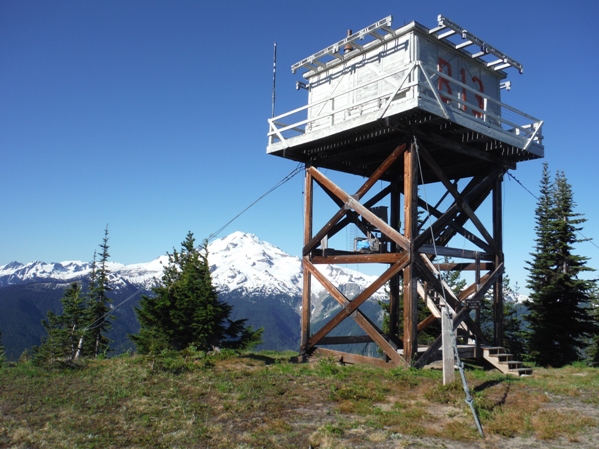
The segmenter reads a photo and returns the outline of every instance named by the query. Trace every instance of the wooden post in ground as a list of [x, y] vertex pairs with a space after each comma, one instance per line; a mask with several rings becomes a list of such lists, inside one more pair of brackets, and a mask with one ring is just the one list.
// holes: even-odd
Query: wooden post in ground
[[443, 385], [449, 384], [455, 381], [455, 357], [453, 347], [452, 331], [453, 321], [449, 316], [448, 309], [444, 304], [441, 304], [442, 340], [443, 379]]

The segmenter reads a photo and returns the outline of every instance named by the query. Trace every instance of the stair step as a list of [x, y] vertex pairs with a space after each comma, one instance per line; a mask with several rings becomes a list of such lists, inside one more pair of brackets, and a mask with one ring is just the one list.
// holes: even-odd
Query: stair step
[[490, 346], [488, 347], [483, 347], [484, 353], [484, 358], [499, 370], [505, 374], [520, 376], [532, 375], [532, 368], [525, 367], [521, 361], [512, 360], [514, 354], [509, 354], [505, 352], [505, 348], [497, 346], [495, 347]]
[[521, 361], [508, 361], [504, 362], [499, 362], [500, 365], [507, 365], [511, 370], [512, 368], [513, 367], [520, 367], [523, 365]]
[[492, 356], [493, 355], [501, 353], [506, 349], [503, 347], [483, 347], [483, 350]]
[[511, 375], [512, 373], [521, 376], [531, 376], [533, 372], [533, 369], [531, 368], [520, 368], [516, 369], [510, 370]]

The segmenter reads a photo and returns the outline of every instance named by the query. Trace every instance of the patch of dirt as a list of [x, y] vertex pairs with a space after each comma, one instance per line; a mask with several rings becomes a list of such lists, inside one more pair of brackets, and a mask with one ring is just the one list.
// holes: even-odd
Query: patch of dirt
[[[556, 449], [596, 449], [599, 445], [599, 408], [591, 404], [584, 403], [581, 399], [547, 394], [548, 400], [541, 409], [556, 410], [564, 414], [576, 413], [596, 420], [597, 425], [578, 434], [574, 440], [561, 437], [549, 440], [541, 440], [533, 436], [505, 438], [495, 435], [487, 436], [479, 441], [469, 442], [456, 441], [427, 437], [420, 437], [398, 434], [387, 434], [383, 437], [382, 433], [374, 431], [365, 438], [363, 433], [360, 444], [353, 444], [350, 436], [337, 444], [329, 447], [379, 449], [482, 449], [543, 449], [547, 448]], [[428, 411], [431, 415], [439, 417], [439, 424], [456, 412], [461, 414], [459, 409], [449, 406], [430, 407]], [[322, 449], [327, 446], [314, 446]], [[363, 441], [370, 440], [369, 444]]]

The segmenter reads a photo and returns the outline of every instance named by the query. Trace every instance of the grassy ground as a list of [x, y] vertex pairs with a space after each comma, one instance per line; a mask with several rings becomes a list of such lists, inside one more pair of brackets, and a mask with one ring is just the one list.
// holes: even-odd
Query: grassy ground
[[511, 378], [492, 371], [470, 370], [467, 375], [486, 436], [480, 439], [460, 384], [442, 387], [440, 371], [398, 369], [386, 370], [362, 366], [340, 366], [327, 359], [313, 364], [289, 363], [290, 354], [261, 353], [233, 356], [148, 358], [139, 356], [90, 361], [79, 367], [67, 369], [43, 369], [24, 363], [0, 369], [0, 448], [120, 448], [131, 447], [265, 448], [354, 447], [391, 448], [424, 447], [466, 448], [523, 447], [595, 447], [599, 437], [599, 370], [580, 366], [553, 370], [536, 369], [533, 378]]

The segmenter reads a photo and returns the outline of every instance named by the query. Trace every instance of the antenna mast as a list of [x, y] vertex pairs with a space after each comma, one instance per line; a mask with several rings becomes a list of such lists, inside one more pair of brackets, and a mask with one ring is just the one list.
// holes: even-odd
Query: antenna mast
[[276, 42], [274, 42], [274, 46], [273, 65], [273, 78], [272, 99], [272, 117], [276, 116], [275, 115], [275, 105], [276, 95], [275, 91], [276, 85], [276, 54], [277, 46]]

